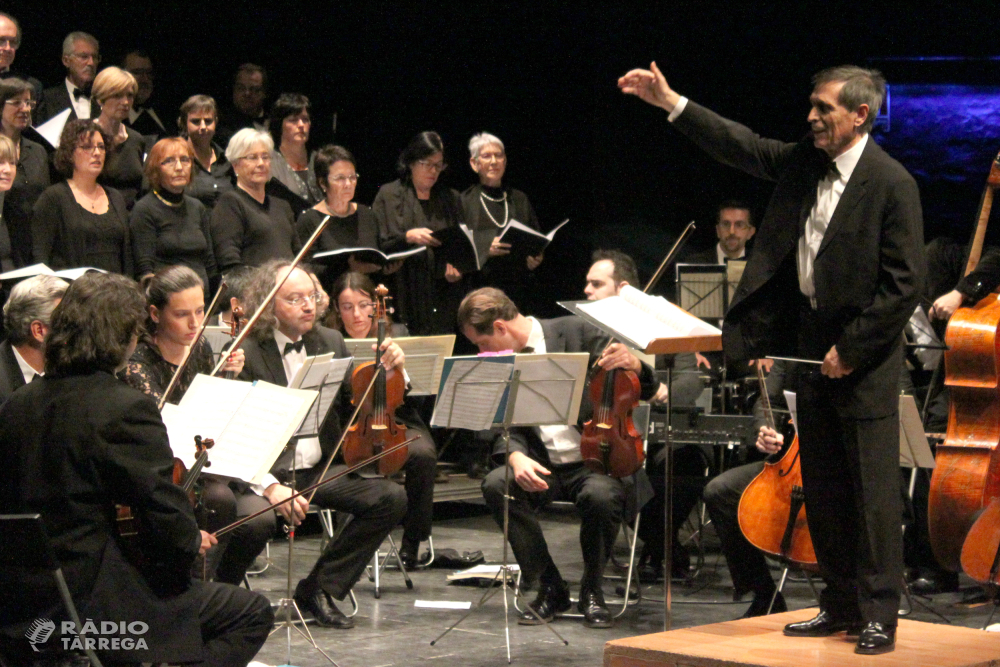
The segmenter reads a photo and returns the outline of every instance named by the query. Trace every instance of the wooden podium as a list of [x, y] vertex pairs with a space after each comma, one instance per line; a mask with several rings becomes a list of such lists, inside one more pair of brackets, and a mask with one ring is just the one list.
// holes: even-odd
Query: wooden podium
[[969, 628], [904, 620], [899, 621], [895, 652], [876, 656], [854, 654], [855, 637], [848, 638], [842, 633], [824, 638], [786, 638], [781, 631], [787, 623], [807, 620], [816, 614], [815, 607], [785, 613], [707, 625], [611, 641], [605, 645], [603, 667], [858, 667], [878, 664], [895, 667], [994, 667], [1000, 664], [1000, 635]]

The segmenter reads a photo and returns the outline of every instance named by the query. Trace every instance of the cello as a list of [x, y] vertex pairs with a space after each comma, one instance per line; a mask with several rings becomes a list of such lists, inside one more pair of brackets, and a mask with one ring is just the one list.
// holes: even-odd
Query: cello
[[[761, 473], [747, 486], [741, 497], [738, 510], [739, 527], [748, 541], [757, 548], [790, 564], [808, 569], [817, 567], [817, 559], [808, 528], [804, 503], [797, 434], [782, 450], [769, 456]], [[762, 369], [757, 362], [757, 376], [767, 424], [773, 430], [775, 423]]]
[[[931, 546], [940, 566], [957, 572], [962, 565], [962, 547], [978, 513], [994, 498], [1000, 497], [1000, 354], [1000, 303], [996, 294], [989, 294], [971, 308], [959, 308], [948, 322], [945, 338], [945, 384], [951, 392], [946, 439], [937, 447], [928, 503], [928, 524]], [[966, 276], [975, 269], [981, 256], [995, 188], [1000, 187], [1000, 155], [993, 161], [981, 201], [977, 227], [965, 272]]]
[[[389, 297], [387, 288], [380, 284], [375, 291], [376, 308], [373, 314], [377, 322], [377, 337], [375, 361], [360, 365], [352, 374], [353, 405], [360, 407], [356, 421], [348, 429], [344, 443], [344, 458], [349, 467], [406, 441], [406, 427], [395, 420], [395, 411], [403, 402], [405, 394], [405, 380], [401, 371], [385, 368], [381, 362], [382, 351], [381, 347], [386, 337], [388, 323], [386, 302]], [[386, 476], [394, 474], [405, 464], [408, 456], [408, 447], [403, 447], [378, 460], [377, 468], [379, 473]], [[375, 381], [370, 393], [366, 388]]]

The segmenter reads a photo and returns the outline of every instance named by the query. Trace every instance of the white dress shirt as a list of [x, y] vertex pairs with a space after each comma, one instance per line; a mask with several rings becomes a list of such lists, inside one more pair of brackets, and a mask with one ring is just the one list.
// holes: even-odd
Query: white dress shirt
[[[541, 441], [545, 446], [552, 464], [565, 464], [583, 461], [580, 450], [581, 435], [575, 426], [561, 425], [537, 426]], [[533, 317], [527, 317], [532, 325], [526, 345], [533, 348], [535, 353], [543, 354], [547, 351], [544, 338], [544, 332], [539, 321]]]
[[71, 104], [78, 119], [89, 119], [91, 116], [91, 103], [89, 96], [79, 99], [74, 95], [74, 91], [80, 89], [67, 78], [65, 83]]
[[37, 372], [19, 353], [15, 346], [10, 346], [13, 352], [21, 373], [26, 384], [32, 382], [36, 375], [43, 375]]
[[816, 200], [806, 221], [803, 236], [799, 238], [797, 257], [797, 263], [800, 292], [811, 300], [812, 308], [816, 308], [814, 276], [814, 263], [825, 233], [833, 216], [840, 199], [868, 141], [869, 135], [865, 133], [856, 144], [833, 160], [839, 175], [830, 172], [818, 182]]
[[[279, 352], [282, 356], [282, 360], [287, 380], [290, 384], [296, 372], [305, 364], [307, 353], [304, 347], [298, 352], [293, 350], [284, 355], [283, 351], [286, 344], [295, 342], [275, 328], [273, 335]], [[319, 463], [322, 457], [322, 451], [318, 436], [309, 438], [299, 438], [295, 454], [295, 470], [311, 468]]]

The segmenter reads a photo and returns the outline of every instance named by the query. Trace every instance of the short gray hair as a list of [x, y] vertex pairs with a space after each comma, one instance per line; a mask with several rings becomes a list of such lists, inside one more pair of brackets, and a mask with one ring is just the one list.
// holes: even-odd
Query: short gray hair
[[245, 128], [236, 132], [230, 139], [225, 151], [226, 160], [232, 163], [248, 154], [254, 144], [259, 143], [264, 144], [268, 152], [274, 151], [274, 142], [269, 132], [257, 130], [256, 128]]
[[48, 326], [57, 301], [62, 298], [69, 285], [63, 279], [50, 275], [37, 275], [18, 283], [12, 290], [3, 308], [4, 325], [12, 345], [22, 345], [32, 340], [31, 331], [31, 322], [39, 321]]
[[482, 148], [490, 144], [496, 144], [500, 146], [501, 150], [505, 150], [503, 142], [499, 138], [492, 134], [486, 132], [482, 132], [473, 136], [469, 142], [469, 148], [470, 156], [473, 160], [478, 158]]
[[884, 76], [878, 70], [849, 65], [843, 65], [822, 70], [813, 76], [812, 81], [814, 89], [829, 83], [840, 82], [844, 84], [838, 96], [838, 103], [850, 111], [857, 111], [864, 103], [869, 109], [867, 120], [857, 129], [859, 133], [870, 133], [886, 95], [886, 82]]
[[92, 45], [95, 49], [99, 51], [99, 41], [91, 34], [81, 31], [75, 31], [68, 34], [64, 40], [62, 50], [62, 55], [65, 56], [73, 53], [74, 43], [77, 41], [85, 41]]

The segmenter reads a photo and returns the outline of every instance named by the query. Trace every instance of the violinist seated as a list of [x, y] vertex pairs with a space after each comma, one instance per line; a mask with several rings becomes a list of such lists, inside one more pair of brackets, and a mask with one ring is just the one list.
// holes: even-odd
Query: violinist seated
[[63, 279], [47, 275], [37, 275], [22, 281], [14, 286], [3, 308], [4, 325], [8, 338], [0, 344], [0, 406], [2, 406], [15, 390], [29, 383], [36, 377], [44, 373], [45, 340], [49, 330], [49, 323], [53, 309], [58, 305], [68, 285]]
[[[214, 367], [212, 350], [204, 337], [191, 349], [205, 316], [205, 303], [202, 279], [190, 267], [179, 265], [162, 269], [142, 281], [148, 306], [145, 330], [120, 377], [133, 387], [150, 396], [158, 403], [184, 360], [191, 355], [166, 402], [178, 404], [197, 374], [210, 375]], [[262, 515], [223, 535], [216, 546], [209, 550], [204, 563], [197, 563], [194, 572], [196, 577], [239, 585], [249, 567], [276, 532], [276, 516], [271, 512]], [[213, 476], [209, 469], [203, 472], [199, 480], [199, 514], [207, 531], [213, 532], [241, 518], [267, 508], [270, 504], [246, 482]], [[234, 375], [242, 371], [244, 360], [242, 349], [233, 352], [223, 370]]]
[[[508, 538], [525, 580], [540, 583], [537, 597], [519, 618], [519, 624], [534, 625], [570, 608], [569, 590], [550, 554], [533, 508], [553, 500], [571, 500], [582, 514], [580, 541], [583, 549], [584, 566], [579, 605], [586, 627], [607, 628], [614, 625], [602, 592], [603, 573], [626, 510], [626, 499], [637, 476], [620, 479], [591, 471], [584, 465], [580, 451], [581, 434], [576, 425], [512, 428], [510, 440], [511, 495]], [[604, 370], [627, 369], [638, 373], [643, 397], [652, 396], [656, 388], [653, 369], [630, 354], [621, 343], [605, 347], [607, 335], [574, 315], [545, 321], [524, 316], [501, 290], [483, 287], [464, 297], [458, 312], [459, 329], [482, 352], [587, 352]], [[485, 500], [499, 526], [504, 524], [505, 471], [503, 465], [506, 445], [498, 428], [485, 435], [493, 441], [493, 462], [500, 466], [488, 474], [482, 485]], [[590, 409], [586, 397], [579, 424], [583, 424]]]
[[[764, 460], [758, 460], [724, 471], [706, 485], [702, 496], [728, 565], [734, 589], [734, 601], [740, 601], [748, 592], [753, 594], [752, 602], [742, 618], [766, 615], [773, 599], [774, 603], [770, 613], [779, 613], [788, 610], [781, 592], [774, 595], [776, 588], [764, 555], [746, 539], [739, 525], [738, 516], [739, 503], [745, 489], [764, 470]], [[773, 361], [767, 376], [767, 392], [770, 404], [776, 408], [785, 406], [783, 391], [794, 391], [794, 365], [784, 361]], [[759, 433], [755, 440], [756, 450], [768, 456], [781, 448], [774, 446], [775, 437], [772, 431], [765, 440], [765, 418], [762, 402], [758, 400], [754, 410], [755, 419], [754, 430]]]
[[[317, 489], [312, 502], [322, 507], [348, 513], [353, 517], [335, 540], [328, 544], [307, 577], [298, 582], [294, 597], [301, 610], [310, 612], [322, 627], [353, 628], [353, 621], [338, 609], [334, 600], [343, 600], [364, 572], [375, 552], [392, 529], [403, 519], [407, 509], [407, 494], [397, 483], [383, 477], [368, 478], [352, 473]], [[243, 294], [247, 313], [254, 313], [265, 303], [261, 317], [243, 346], [246, 362], [239, 379], [250, 381], [261, 380], [285, 387], [308, 357], [331, 352], [341, 358], [350, 356], [341, 333], [317, 324], [317, 303], [322, 299], [319, 284], [307, 272], [283, 260], [273, 260], [259, 268]], [[293, 495], [292, 483], [300, 489], [318, 482], [351, 414], [351, 384], [349, 372], [317, 438], [303, 438], [281, 454], [263, 483], [263, 495], [274, 505]], [[277, 506], [285, 520], [296, 525], [303, 520], [309, 505], [304, 497]], [[401, 368], [405, 357], [398, 346], [387, 339], [383, 344], [382, 360], [387, 368]], [[287, 275], [274, 300], [265, 304], [266, 295]], [[343, 464], [333, 464], [326, 472], [325, 480], [344, 469]]]
[[[0, 505], [6, 514], [39, 513], [81, 618], [101, 627], [104, 622], [143, 622], [148, 628], [143, 634], [96, 651], [104, 664], [193, 663], [208, 665], [246, 665], [264, 643], [273, 624], [273, 613], [265, 596], [231, 585], [190, 579], [192, 561], [216, 542], [214, 537], [198, 528], [188, 496], [172, 481], [173, 455], [155, 401], [113, 377], [134, 349], [146, 315], [145, 301], [133, 280], [117, 274], [87, 273], [73, 282], [52, 314], [45, 361], [45, 375], [15, 392], [0, 412], [0, 458]], [[30, 574], [18, 566], [15, 571], [0, 571], [0, 623], [0, 663], [14, 665], [31, 664], [33, 654], [24, 637], [24, 630], [37, 618], [53, 619], [59, 629], [66, 616], [56, 584], [44, 569]], [[116, 527], [116, 505], [128, 505], [138, 520], [139, 531], [134, 548], [143, 556], [134, 562], [125, 558], [125, 540]], [[58, 647], [73, 637], [59, 634], [49, 637], [48, 645]]]
[[[403, 535], [399, 553], [405, 567], [409, 568], [416, 565], [420, 543], [431, 536], [433, 509], [433, 492], [437, 457], [433, 440], [413, 401], [407, 397], [396, 411], [396, 418], [406, 426], [408, 437], [419, 435], [419, 439], [408, 445], [408, 456], [405, 466], [405, 487], [407, 499], [407, 513], [403, 520]], [[376, 296], [374, 284], [367, 275], [357, 272], [346, 272], [336, 280], [332, 288], [333, 312], [336, 316], [337, 328], [347, 340], [354, 339], [377, 338], [378, 327], [373, 317]], [[388, 333], [391, 339], [405, 337], [410, 334], [403, 323], [391, 323]]]

